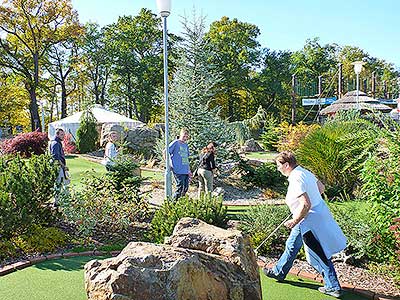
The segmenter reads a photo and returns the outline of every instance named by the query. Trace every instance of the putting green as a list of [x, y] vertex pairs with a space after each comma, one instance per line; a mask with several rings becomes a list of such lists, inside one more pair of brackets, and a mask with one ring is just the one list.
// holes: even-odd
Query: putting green
[[[95, 257], [72, 257], [72, 258], [49, 260], [7, 275], [0, 278], [0, 300], [87, 300], [84, 288], [83, 265]], [[289, 275], [287, 282], [279, 283], [262, 275], [261, 280], [264, 300], [314, 300], [335, 299], [332, 297], [323, 295], [316, 290], [320, 285], [314, 282], [300, 279]], [[348, 293], [341, 299], [350, 300], [362, 300], [367, 299], [360, 296]]]

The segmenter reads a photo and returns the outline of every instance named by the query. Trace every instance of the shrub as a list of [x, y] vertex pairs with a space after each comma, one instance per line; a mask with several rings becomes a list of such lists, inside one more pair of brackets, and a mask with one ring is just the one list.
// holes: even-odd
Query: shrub
[[0, 159], [0, 237], [10, 238], [15, 235], [22, 234], [33, 224], [42, 225], [50, 224], [56, 217], [55, 213], [48, 205], [54, 195], [55, 189], [55, 182], [58, 172], [58, 168], [50, 163], [50, 157], [46, 155], [33, 156], [29, 159], [22, 159], [19, 155], [8, 160], [5, 158]]
[[7, 240], [1, 240], [0, 238], [0, 261], [11, 257], [15, 257], [17, 253], [17, 250], [15, 246], [11, 241]]
[[165, 237], [169, 236], [172, 234], [174, 227], [181, 218], [186, 217], [190, 217], [199, 219], [216, 226], [223, 227], [226, 225], [227, 219], [226, 207], [222, 206], [222, 197], [213, 197], [209, 195], [203, 195], [198, 199], [192, 199], [187, 196], [180, 198], [175, 202], [171, 201], [165, 201], [159, 210], [157, 210], [151, 223], [151, 232], [149, 238], [155, 242], [162, 243]]
[[75, 223], [79, 232], [82, 237], [90, 237], [97, 229], [105, 229], [109, 231], [119, 231], [127, 229], [132, 222], [138, 221], [142, 221], [148, 217], [148, 203], [144, 198], [140, 191], [141, 178], [134, 175], [134, 169], [137, 169], [137, 165], [133, 164], [129, 161], [124, 162], [120, 161], [113, 172], [108, 172], [102, 175], [98, 175], [91, 173], [87, 173], [86, 177], [83, 181], [84, 186], [82, 190], [72, 190], [71, 193], [65, 193], [60, 196], [60, 208], [66, 220]]
[[97, 121], [93, 114], [89, 109], [82, 114], [80, 121], [80, 125], [77, 131], [77, 141], [76, 145], [79, 152], [84, 153], [90, 152], [95, 150], [99, 138], [99, 134], [96, 128]]
[[[289, 209], [285, 206], [260, 205], [252, 208], [245, 213], [239, 216], [240, 221], [241, 221], [239, 229], [240, 229], [249, 234], [254, 248], [258, 247], [261, 242], [287, 217], [289, 213]], [[279, 255], [282, 253], [287, 236], [289, 231], [283, 225], [271, 238], [264, 243], [262, 247], [258, 250], [258, 254], [264, 255], [273, 254]]]
[[61, 247], [65, 246], [67, 242], [67, 236], [64, 232], [59, 229], [54, 227], [50, 227], [46, 228], [38, 225], [33, 225], [33, 226], [28, 233], [19, 236], [12, 239], [15, 245], [19, 248], [25, 253], [37, 253], [52, 252]]
[[277, 144], [277, 148], [280, 152], [285, 150], [295, 152], [299, 146], [301, 142], [305, 137], [316, 129], [320, 127], [318, 124], [307, 125], [302, 122], [298, 123], [297, 125], [293, 125], [286, 122], [284, 122], [279, 125], [278, 130], [280, 138]]
[[265, 121], [264, 130], [260, 137], [261, 142], [265, 150], [269, 150], [276, 151], [277, 149], [277, 144], [279, 140], [279, 137], [278, 120], [271, 116], [268, 116]]
[[20, 134], [13, 138], [5, 140], [1, 144], [1, 152], [4, 154], [14, 154], [12, 155], [18, 154], [22, 157], [30, 158], [32, 154], [39, 155], [43, 154], [46, 152], [48, 144], [48, 138], [46, 133], [38, 132], [34, 132], [24, 133]]
[[[370, 206], [368, 203], [359, 201], [347, 201], [345, 202], [341, 202], [329, 203], [330, 209], [335, 219], [341, 228], [348, 241], [348, 246], [346, 250], [347, 254], [352, 255], [354, 258], [359, 259], [369, 258], [370, 249], [373, 238], [373, 234], [370, 225], [369, 213], [367, 212]], [[347, 196], [346, 200], [350, 200]]]
[[254, 167], [250, 165], [242, 159], [239, 163], [238, 167], [242, 175], [241, 179], [245, 182], [243, 183], [254, 185], [261, 188], [270, 188], [281, 192], [285, 189], [287, 182], [286, 178], [278, 171], [275, 164], [270, 162], [264, 163], [258, 167]]
[[389, 228], [393, 233], [395, 237], [396, 241], [397, 250], [396, 252], [398, 256], [398, 262], [400, 262], [400, 217], [393, 219], [393, 225]]

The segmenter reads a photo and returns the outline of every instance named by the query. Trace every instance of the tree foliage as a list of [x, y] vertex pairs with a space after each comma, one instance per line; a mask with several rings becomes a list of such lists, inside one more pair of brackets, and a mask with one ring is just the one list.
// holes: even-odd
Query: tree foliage
[[90, 109], [85, 110], [83, 113], [80, 120], [80, 125], [77, 131], [77, 148], [80, 153], [85, 153], [90, 152], [95, 150], [98, 142], [99, 134], [96, 127], [97, 121]]

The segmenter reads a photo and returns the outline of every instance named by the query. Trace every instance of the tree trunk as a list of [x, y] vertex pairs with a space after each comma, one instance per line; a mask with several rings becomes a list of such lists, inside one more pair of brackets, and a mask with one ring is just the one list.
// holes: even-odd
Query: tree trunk
[[29, 107], [31, 119], [31, 127], [32, 131], [34, 131], [38, 128], [42, 131], [40, 119], [39, 115], [37, 102], [36, 97], [36, 91], [35, 87], [30, 87], [28, 91], [30, 96], [30, 103]]
[[61, 90], [62, 88], [61, 95], [61, 119], [67, 117], [67, 93], [66, 89], [65, 82], [63, 79], [61, 82]]

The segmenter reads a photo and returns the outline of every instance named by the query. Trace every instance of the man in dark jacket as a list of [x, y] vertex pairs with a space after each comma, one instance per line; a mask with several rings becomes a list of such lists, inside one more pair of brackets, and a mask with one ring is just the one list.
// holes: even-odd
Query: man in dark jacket
[[59, 128], [57, 129], [56, 130], [56, 135], [55, 139], [50, 142], [50, 146], [49, 146], [51, 157], [52, 155], [53, 160], [57, 162], [60, 166], [59, 174], [57, 178], [57, 182], [60, 183], [68, 183], [68, 179], [66, 171], [67, 171], [65, 156], [63, 149], [62, 142], [65, 136], [65, 133], [63, 129]]

